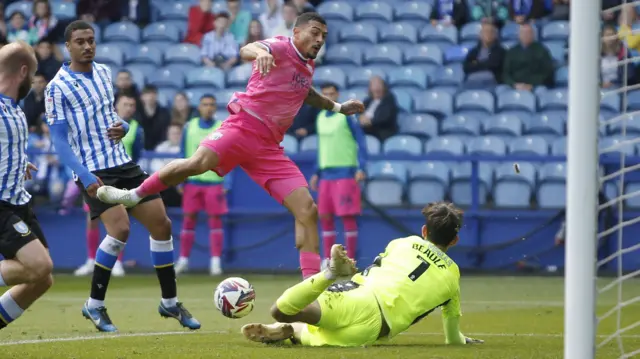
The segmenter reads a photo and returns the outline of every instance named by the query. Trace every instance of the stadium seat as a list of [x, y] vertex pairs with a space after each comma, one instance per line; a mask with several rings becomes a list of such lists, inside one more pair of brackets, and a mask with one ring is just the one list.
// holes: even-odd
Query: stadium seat
[[539, 106], [539, 110], [561, 110], [566, 111], [568, 104], [568, 89], [552, 89], [543, 92], [538, 96]]
[[543, 137], [537, 136], [524, 136], [512, 139], [509, 146], [509, 154], [526, 155], [534, 155], [547, 156], [549, 153], [549, 146]]
[[330, 1], [328, 2], [324, 2], [319, 5], [317, 9], [318, 13], [323, 16], [327, 20], [340, 20], [349, 22], [353, 20], [353, 16], [354, 12], [352, 6], [345, 2], [339, 1]]
[[198, 46], [190, 44], [176, 44], [166, 49], [164, 55], [165, 63], [184, 63], [198, 65], [202, 64], [200, 48]]
[[122, 51], [118, 47], [110, 46], [108, 44], [104, 44], [96, 48], [95, 61], [106, 65], [111, 66], [121, 67], [123, 64], [124, 56]]
[[376, 206], [381, 206], [390, 207], [401, 206], [403, 202], [404, 188], [403, 184], [393, 180], [370, 180], [367, 185], [365, 191], [366, 197], [370, 203]]
[[469, 142], [467, 147], [468, 153], [473, 154], [477, 154], [496, 155], [500, 156], [506, 154], [506, 145], [504, 141], [500, 138], [496, 136], [485, 136], [483, 137], [478, 137], [473, 139]]
[[221, 2], [217, 1], [213, 3], [213, 5], [211, 11], [213, 14], [217, 14], [221, 12], [227, 12], [228, 14], [228, 8], [226, 4], [226, 2]]
[[339, 101], [342, 102], [352, 99], [363, 101], [368, 97], [368, 89], [366, 88], [351, 88], [346, 91], [342, 91], [340, 92]]
[[367, 153], [371, 155], [378, 155], [381, 151], [381, 144], [379, 140], [375, 137], [371, 135], [365, 135], [365, 140], [367, 148]]
[[225, 89], [225, 72], [218, 68], [202, 67], [200, 68], [196, 68], [190, 71], [186, 75], [186, 83], [187, 87], [212, 87], [218, 89]]
[[77, 18], [76, 8], [76, 4], [73, 2], [65, 2], [55, 1], [51, 3], [51, 11], [54, 16], [61, 20], [69, 20]]
[[636, 136], [640, 136], [640, 114], [636, 113], [635, 114], [629, 113], [626, 114], [618, 120], [610, 124], [609, 127], [608, 133], [612, 135], [622, 135], [625, 130], [627, 135]]
[[117, 41], [121, 41], [135, 43], [139, 43], [141, 37], [140, 30], [135, 23], [127, 22], [118, 22], [110, 24], [106, 27], [103, 35], [105, 40], [110, 42]]
[[[451, 201], [461, 206], [468, 206], [472, 205], [473, 182], [472, 177], [472, 164], [467, 162], [454, 165], [451, 172], [450, 193]], [[487, 194], [493, 180], [493, 165], [489, 163], [478, 163], [478, 191], [479, 195], [478, 202], [479, 205], [485, 205]]]
[[313, 152], [317, 151], [318, 144], [318, 140], [316, 135], [310, 135], [306, 137], [305, 137], [300, 140], [300, 143], [299, 152]]
[[446, 26], [439, 24], [435, 26], [424, 26], [420, 31], [419, 40], [425, 42], [435, 42], [457, 44], [458, 34], [456, 26]]
[[399, 86], [412, 87], [418, 89], [427, 89], [427, 84], [428, 78], [426, 73], [419, 68], [405, 67], [399, 67], [391, 72], [389, 76], [388, 85], [392, 87]]
[[178, 91], [172, 88], [158, 88], [158, 103], [162, 106], [164, 107], [171, 108], [172, 103], [175, 96]]
[[529, 134], [544, 135], [556, 136], [560, 136], [564, 135], [565, 123], [564, 118], [558, 115], [537, 114], [531, 117], [530, 121], [524, 123], [525, 133]]
[[170, 2], [166, 3], [166, 6], [161, 6], [159, 16], [161, 20], [187, 20], [188, 16], [189, 9], [191, 5], [189, 2], [183, 2], [177, 1], [175, 2]]
[[[184, 91], [188, 99], [191, 106], [195, 108], [199, 105], [199, 102], [202, 96], [206, 94], [211, 94], [211, 90], [210, 89], [200, 88], [193, 88], [184, 90]], [[216, 96], [216, 102], [221, 105], [222, 101]]]
[[547, 48], [550, 54], [556, 65], [556, 66], [560, 66], [566, 64], [566, 48], [564, 42], [548, 41], [543, 43]]
[[399, 121], [399, 131], [401, 134], [405, 134], [417, 136], [421, 138], [431, 138], [438, 135], [438, 122], [436, 118], [427, 114], [408, 114], [401, 117]]
[[487, 122], [484, 123], [483, 130], [486, 135], [493, 135], [503, 137], [511, 137], [520, 136], [522, 132], [522, 123], [520, 119], [514, 116], [504, 115], [497, 115], [499, 116], [490, 117]]
[[157, 41], [176, 42], [180, 42], [180, 31], [178, 28], [171, 24], [161, 22], [148, 25], [143, 29], [142, 36], [142, 40], [146, 42], [149, 41]]
[[7, 21], [10, 17], [14, 12], [20, 12], [26, 17], [27, 21], [32, 15], [32, 10], [33, 4], [31, 1], [27, 1], [23, 0], [24, 1], [19, 1], [11, 3], [10, 5], [5, 8], [4, 14]]
[[428, 113], [440, 118], [443, 118], [449, 115], [453, 112], [453, 97], [449, 93], [437, 89], [433, 89], [417, 95], [415, 97], [415, 110], [418, 112]]
[[640, 194], [634, 194], [640, 191], [640, 182], [630, 182], [625, 185], [624, 192], [627, 195], [634, 195], [625, 199], [625, 205], [631, 208], [636, 209], [640, 208]]
[[383, 69], [372, 66], [370, 67], [360, 68], [356, 68], [351, 71], [347, 72], [347, 83], [349, 87], [360, 86], [364, 86], [368, 87], [371, 76], [377, 76], [381, 78], [386, 82], [386, 73]]
[[479, 22], [472, 22], [464, 25], [460, 32], [460, 41], [478, 41], [482, 24]]
[[325, 54], [324, 61], [327, 64], [339, 64], [362, 65], [362, 52], [359, 48], [342, 44], [338, 44], [328, 48]]
[[246, 64], [243, 64], [239, 66], [234, 67], [227, 72], [227, 76], [226, 81], [227, 86], [246, 86], [251, 75], [253, 70], [253, 66], [250, 62]]
[[162, 51], [155, 47], [151, 47], [144, 45], [140, 45], [138, 46], [134, 46], [129, 52], [125, 52], [125, 56], [127, 64], [139, 63], [148, 64], [152, 64], [156, 66], [162, 66]]
[[479, 121], [476, 117], [464, 115], [456, 114], [448, 117], [442, 121], [442, 127], [441, 134], [446, 135], [453, 135], [462, 136], [468, 139], [469, 138], [479, 135], [481, 126]]
[[432, 139], [427, 142], [425, 146], [425, 153], [429, 154], [450, 155], [461, 155], [465, 153], [465, 146], [461, 139], [453, 136], [440, 136]]
[[477, 111], [482, 111], [488, 114], [493, 114], [495, 110], [495, 100], [491, 92], [480, 90], [467, 90], [456, 95], [455, 102], [455, 112], [461, 112], [466, 110]]
[[[227, 88], [225, 89], [217, 90], [213, 92], [213, 94], [216, 98], [218, 102], [225, 105], [228, 104], [232, 97], [235, 92], [239, 90], [244, 92], [244, 88], [239, 88], [241, 89], [235, 88]], [[205, 90], [209, 91], [210, 94], [211, 90], [211, 89], [207, 87], [204, 87]]]
[[439, 65], [443, 64], [443, 52], [438, 46], [430, 44], [419, 44], [411, 47], [405, 50], [403, 54], [403, 59], [406, 64], [430, 64]]
[[[519, 31], [520, 25], [516, 23], [512, 22], [506, 22], [502, 28], [500, 33], [500, 37], [503, 42], [506, 40], [518, 40], [519, 36]], [[534, 29], [534, 34], [537, 34], [538, 32], [537, 26], [533, 23], [532, 25]]]
[[380, 29], [380, 42], [401, 42], [413, 44], [417, 42], [418, 37], [418, 33], [415, 27], [409, 24], [401, 23], [392, 23], [385, 26]]
[[316, 69], [313, 76], [313, 84], [316, 86], [321, 86], [330, 83], [336, 85], [340, 89], [345, 88], [347, 83], [345, 74], [342, 69], [336, 66], [323, 66]]
[[371, 24], [363, 23], [352, 23], [340, 28], [338, 37], [340, 42], [361, 42], [371, 44], [377, 43], [378, 33], [378, 29]]
[[383, 2], [377, 2], [361, 2], [356, 6], [355, 11], [355, 18], [358, 20], [368, 19], [369, 20], [378, 20], [386, 22], [391, 22], [393, 19], [393, 9], [390, 4]]
[[600, 106], [601, 110], [608, 110], [612, 111], [616, 113], [620, 112], [621, 108], [621, 100], [619, 94], [615, 92], [612, 92], [612, 93], [604, 95], [601, 97], [601, 101]]
[[599, 149], [601, 154], [605, 154], [610, 155], [619, 156], [620, 153], [624, 153], [627, 156], [635, 156], [636, 152], [634, 139], [629, 137], [630, 138], [625, 138], [621, 136], [611, 136], [609, 137], [601, 138], [599, 142]]
[[416, 137], [409, 135], [396, 135], [387, 139], [383, 144], [383, 153], [387, 154], [400, 153], [405, 154], [418, 155], [422, 154], [422, 142]]
[[200, 65], [191, 64], [179, 63], [173, 63], [165, 66], [163, 67], [169, 69], [174, 72], [178, 72], [184, 74], [185, 74], [195, 69], [203, 67]]
[[184, 86], [184, 74], [176, 72], [166, 68], [161, 68], [156, 71], [153, 76], [148, 78], [148, 83], [149, 83], [157, 87], [173, 88], [180, 91]]
[[126, 69], [130, 71], [137, 71], [144, 75], [145, 78], [149, 78], [153, 76], [157, 69], [157, 66], [150, 64], [130, 64], [126, 66]]
[[539, 186], [537, 192], [537, 201], [540, 208], [550, 208], [554, 209], [565, 208], [566, 204], [566, 164], [562, 163], [547, 163], [542, 166], [538, 174]]
[[279, 144], [284, 148], [284, 152], [287, 154], [294, 154], [298, 152], [298, 142], [296, 138], [295, 137], [288, 134], [284, 134], [283, 141]]
[[396, 102], [400, 111], [405, 112], [411, 113], [413, 108], [413, 100], [411, 96], [407, 91], [400, 89], [392, 89], [391, 91], [396, 98]]
[[469, 49], [469, 48], [462, 46], [451, 46], [445, 50], [444, 58], [446, 63], [462, 63], [466, 59]]
[[460, 64], [452, 64], [444, 67], [435, 73], [431, 82], [432, 86], [452, 86], [457, 88], [463, 83], [464, 79], [464, 72]]
[[501, 93], [497, 95], [498, 111], [505, 111], [514, 110], [531, 112], [535, 112], [536, 108], [536, 98], [534, 94], [528, 91], [510, 90]]
[[570, 25], [568, 21], [553, 21], [544, 25], [541, 30], [542, 40], [557, 40], [564, 41], [568, 40], [570, 31]]
[[566, 150], [567, 146], [566, 137], [560, 137], [553, 141], [553, 142], [551, 146], [551, 153], [552, 155], [561, 156], [566, 155]]
[[636, 111], [640, 110], [640, 91], [636, 90], [637, 91], [633, 91], [627, 92], [626, 96], [627, 106], [627, 111]]
[[415, 205], [424, 206], [424, 204], [445, 199], [449, 181], [449, 166], [442, 162], [435, 162], [427, 161], [425, 162], [419, 162], [412, 164], [409, 168], [409, 178], [408, 199], [410, 204]]
[[388, 45], [383, 44], [379, 45], [376, 45], [364, 51], [364, 62], [367, 64], [381, 64], [402, 65], [402, 54], [399, 48], [393, 45]]
[[181, 40], [185, 35], [186, 35], [188, 26], [187, 22], [183, 20], [166, 20], [161, 22], [174, 27], [176, 27], [179, 31]]
[[431, 3], [424, 1], [411, 1], [397, 2], [393, 1], [394, 9], [395, 13], [394, 14], [395, 20], [410, 24], [419, 29], [423, 26], [428, 26], [429, 22], [429, 17], [432, 10]]
[[513, 164], [509, 163], [505, 163], [498, 166], [495, 170], [495, 180], [493, 188], [493, 198], [496, 205], [500, 207], [515, 208], [529, 208], [533, 190], [535, 187], [535, 181], [536, 171], [534, 167], [531, 163], [524, 162], [519, 164], [520, 172], [516, 174], [513, 169]]
[[556, 70], [555, 75], [555, 82], [556, 86], [561, 87], [568, 87], [569, 75], [569, 70], [567, 66], [563, 66]]

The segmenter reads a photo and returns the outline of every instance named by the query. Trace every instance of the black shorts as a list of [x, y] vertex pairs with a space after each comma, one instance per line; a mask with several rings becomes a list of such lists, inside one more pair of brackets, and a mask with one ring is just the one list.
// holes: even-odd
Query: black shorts
[[37, 239], [48, 249], [48, 245], [34, 212], [33, 212], [31, 202], [24, 205], [13, 205], [7, 202], [0, 201], [0, 253], [4, 258], [9, 259], [15, 258], [16, 254], [19, 250], [30, 242]]
[[[134, 162], [129, 162], [120, 166], [92, 172], [95, 176], [100, 178], [103, 184], [121, 189], [134, 189], [141, 185], [150, 175], [145, 172]], [[110, 208], [118, 205], [105, 203], [96, 198], [90, 197], [85, 188], [79, 180], [75, 180], [80, 189], [84, 200], [90, 210], [90, 215], [91, 219], [99, 218], [101, 214]], [[146, 202], [162, 197], [158, 194], [154, 194], [143, 198], [140, 203]]]

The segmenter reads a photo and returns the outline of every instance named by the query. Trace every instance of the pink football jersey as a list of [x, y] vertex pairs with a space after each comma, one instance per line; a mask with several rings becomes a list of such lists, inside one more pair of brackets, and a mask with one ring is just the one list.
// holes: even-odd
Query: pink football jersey
[[277, 143], [281, 142], [287, 130], [291, 127], [294, 118], [303, 104], [311, 86], [315, 65], [313, 60], [304, 58], [295, 47], [290, 37], [278, 36], [259, 42], [266, 47], [273, 56], [276, 67], [272, 67], [269, 73], [264, 76], [260, 74], [254, 62], [253, 71], [246, 88], [246, 92], [235, 92], [228, 105], [230, 113], [238, 113], [241, 109], [261, 120], [268, 127]]

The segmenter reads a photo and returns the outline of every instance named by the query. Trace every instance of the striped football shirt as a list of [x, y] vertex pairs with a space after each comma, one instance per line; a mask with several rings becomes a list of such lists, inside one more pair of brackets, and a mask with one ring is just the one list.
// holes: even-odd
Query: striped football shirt
[[13, 205], [24, 205], [28, 203], [31, 197], [24, 186], [27, 163], [28, 124], [24, 113], [14, 100], [4, 95], [0, 94], [0, 201], [8, 202]]

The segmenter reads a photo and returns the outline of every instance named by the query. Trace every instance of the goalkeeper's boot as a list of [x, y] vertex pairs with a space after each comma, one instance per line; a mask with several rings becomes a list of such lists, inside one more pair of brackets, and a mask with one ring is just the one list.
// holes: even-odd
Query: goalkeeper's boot
[[334, 244], [331, 248], [331, 255], [329, 265], [329, 269], [335, 278], [340, 277], [352, 276], [357, 271], [354, 260], [349, 258], [345, 249], [341, 244]]
[[284, 344], [288, 342], [294, 343], [294, 330], [293, 325], [286, 323], [262, 324], [254, 323], [245, 325], [241, 328], [241, 332], [248, 340], [268, 344], [277, 344], [281, 343]]
[[132, 194], [131, 190], [126, 190], [120, 189], [110, 186], [103, 186], [97, 189], [97, 196], [99, 200], [105, 203], [112, 204], [121, 204], [128, 208], [134, 207], [140, 202], [141, 198]]
[[115, 326], [112, 322], [107, 312], [107, 308], [103, 306], [96, 308], [89, 308], [86, 301], [82, 310], [83, 316], [94, 324], [97, 330], [101, 332], [117, 332], [117, 328]]
[[194, 330], [200, 329], [201, 325], [199, 321], [193, 317], [190, 313], [184, 306], [181, 302], [177, 302], [176, 306], [168, 307], [161, 303], [158, 309], [160, 315], [165, 318], [173, 318], [177, 320], [184, 327]]

